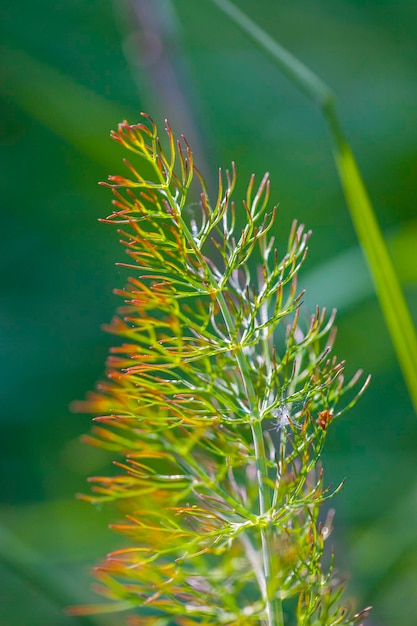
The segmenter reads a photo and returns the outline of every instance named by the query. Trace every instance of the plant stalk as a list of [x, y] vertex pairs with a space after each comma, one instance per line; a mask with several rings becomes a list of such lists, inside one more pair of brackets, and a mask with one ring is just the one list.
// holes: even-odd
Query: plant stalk
[[[245, 358], [242, 351], [238, 349], [236, 356], [249, 403], [252, 408], [251, 427], [256, 460], [260, 516], [264, 518], [271, 509], [271, 500], [269, 488], [266, 481], [268, 474], [263, 432], [257, 409], [253, 404], [255, 394]], [[277, 596], [275, 585], [274, 557], [273, 536], [273, 528], [269, 523], [260, 529], [261, 535], [263, 562], [264, 566], [267, 621], [267, 626], [284, 626], [282, 603], [281, 598]], [[231, 335], [233, 328], [233, 324], [230, 313], [222, 293], [220, 291], [217, 298], [227, 329]]]
[[[264, 595], [267, 617], [267, 626], [284, 626], [282, 602], [276, 591], [275, 584], [273, 536], [273, 527], [268, 523], [264, 525], [266, 516], [271, 507], [271, 500], [269, 488], [267, 484], [268, 472], [262, 425], [258, 414], [258, 410], [253, 401], [256, 396], [242, 348], [236, 347], [236, 356], [248, 403], [251, 408], [251, 419], [250, 423], [253, 438], [256, 462], [259, 500], [259, 513], [263, 522], [260, 528], [265, 581], [265, 586], [260, 590]], [[180, 209], [168, 186], [164, 186], [169, 203], [175, 210], [185, 236], [192, 247], [195, 247], [194, 238], [182, 218]], [[231, 338], [233, 335], [233, 320], [222, 292], [218, 290], [216, 296], [226, 326]], [[162, 174], [155, 165], [154, 170], [156, 175], [163, 185], [165, 181]], [[213, 289], [217, 287], [217, 283], [211, 274], [210, 268], [208, 267]]]

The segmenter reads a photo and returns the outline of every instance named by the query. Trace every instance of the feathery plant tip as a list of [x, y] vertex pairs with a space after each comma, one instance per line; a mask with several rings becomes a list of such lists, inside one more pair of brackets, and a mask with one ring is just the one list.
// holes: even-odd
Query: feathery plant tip
[[361, 371], [347, 383], [343, 376], [343, 364], [329, 354], [334, 340], [333, 319], [317, 308], [306, 325], [300, 311], [302, 293], [297, 293], [297, 274], [306, 256], [309, 233], [294, 221], [285, 254], [279, 255], [272, 235], [277, 209], [268, 209], [270, 188], [267, 174], [257, 186], [252, 176], [243, 202], [233, 201], [237, 170], [219, 172], [219, 191], [213, 202], [184, 136], [177, 142], [167, 122], [167, 149], [163, 149], [155, 123], [144, 113], [144, 122], [133, 126], [124, 121], [111, 136], [134, 155], [135, 163], [124, 160], [131, 177], [110, 176], [115, 211], [103, 222], [117, 224], [129, 259], [123, 265], [133, 273], [125, 289], [118, 292], [126, 302], [107, 330], [123, 338], [124, 343], [113, 349], [107, 363], [107, 379], [75, 409], [96, 414], [94, 430], [85, 440], [117, 453], [118, 475], [92, 477], [92, 495], [82, 497], [94, 503], [118, 500], [126, 520], [112, 527], [129, 537], [129, 545], [110, 554], [96, 571], [100, 591], [111, 602], [93, 607], [75, 607], [71, 612], [130, 610], [129, 625], [193, 624], [287, 626], [312, 626], [359, 625], [369, 610], [354, 614], [340, 600], [343, 586], [334, 569], [332, 552], [324, 547], [331, 530], [332, 510], [323, 518], [321, 506], [339, 490], [325, 487], [320, 458], [328, 431], [340, 415], [353, 406], [370, 378], [356, 391]]

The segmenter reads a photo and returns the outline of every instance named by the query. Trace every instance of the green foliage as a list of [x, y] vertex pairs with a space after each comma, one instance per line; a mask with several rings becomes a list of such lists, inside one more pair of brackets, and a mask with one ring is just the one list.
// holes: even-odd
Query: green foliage
[[[268, 210], [269, 183], [267, 174], [257, 187], [251, 177], [244, 200], [236, 204], [232, 198], [236, 180], [235, 167], [219, 175], [219, 191], [213, 204], [185, 139], [177, 143], [167, 124], [168, 150], [163, 150], [154, 122], [145, 114], [145, 124], [122, 123], [112, 137], [133, 153], [139, 164], [125, 162], [133, 177], [111, 176], [115, 210], [105, 221], [118, 225], [130, 262], [120, 264], [136, 272], [120, 294], [126, 302], [108, 329], [125, 340], [108, 358], [107, 380], [77, 408], [98, 414], [88, 442], [118, 453], [117, 475], [92, 477], [93, 495], [86, 497], [93, 503], [117, 499], [127, 519], [113, 527], [129, 537], [129, 546], [111, 554], [96, 572], [101, 592], [113, 602], [99, 610], [136, 609], [138, 615], [131, 624], [191, 624], [335, 626], [360, 624], [367, 611], [354, 615], [341, 604], [342, 583], [334, 571], [332, 553], [324, 547], [331, 530], [332, 511], [323, 516], [321, 506], [339, 490], [326, 487], [319, 461], [329, 428], [356, 400], [367, 384], [368, 378], [358, 393], [352, 391], [361, 373], [345, 383], [342, 363], [330, 355], [334, 338], [333, 317], [318, 309], [307, 324], [300, 313], [302, 293], [297, 293], [297, 274], [306, 256], [309, 233], [294, 222], [285, 254], [279, 255], [270, 232], [275, 225], [276, 209]], [[80, 614], [98, 607], [81, 607], [73, 611]]]

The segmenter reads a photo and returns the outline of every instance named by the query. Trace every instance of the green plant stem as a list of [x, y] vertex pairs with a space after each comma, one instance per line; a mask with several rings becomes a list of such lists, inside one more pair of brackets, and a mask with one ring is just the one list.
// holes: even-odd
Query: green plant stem
[[[248, 400], [252, 410], [250, 425], [253, 439], [256, 461], [260, 516], [265, 517], [271, 507], [271, 501], [269, 488], [267, 484], [268, 473], [262, 425], [253, 402], [255, 394], [245, 358], [241, 349], [236, 347], [236, 357]], [[265, 582], [265, 588], [260, 591], [265, 594], [266, 611], [268, 619], [267, 626], [284, 626], [284, 623], [281, 598], [276, 594], [275, 583], [275, 577], [273, 565], [274, 560], [273, 537], [272, 526], [268, 523], [261, 527], [261, 537]], [[222, 315], [230, 336], [233, 332], [233, 322], [229, 309], [222, 293], [220, 290], [217, 294], [217, 299]], [[192, 239], [191, 234], [187, 230], [187, 237]]]
[[[273, 529], [271, 525], [265, 518], [271, 507], [271, 500], [269, 488], [267, 483], [268, 473], [262, 426], [254, 401], [256, 397], [246, 359], [240, 346], [235, 346], [235, 353], [251, 412], [250, 424], [253, 438], [256, 461], [260, 516], [264, 518], [265, 524], [261, 526], [261, 537], [265, 582], [265, 587], [260, 589], [265, 596], [266, 611], [268, 621], [266, 626], [284, 626], [282, 600], [276, 592], [274, 569]], [[182, 218], [181, 211], [166, 182], [162, 173], [154, 161], [154, 171], [165, 192], [170, 205], [175, 209], [177, 217], [186, 238], [192, 248], [196, 249], [194, 238]], [[230, 337], [233, 337], [233, 320], [225, 299], [222, 292], [217, 289], [217, 283], [213, 277], [210, 286], [217, 291], [216, 296], [222, 315]], [[209, 276], [212, 277], [210, 269], [207, 265]], [[204, 263], [203, 256], [200, 261]]]
[[[262, 425], [252, 400], [255, 396], [250, 374], [248, 370], [246, 360], [241, 349], [237, 349], [236, 356], [249, 403], [252, 407], [251, 428], [254, 445], [257, 470], [260, 515], [265, 516], [271, 508], [271, 501], [269, 488], [266, 481], [268, 476], [266, 460], [266, 455]], [[275, 574], [273, 566], [274, 556], [272, 526], [267, 522], [261, 529], [262, 550], [265, 576], [266, 607], [268, 619], [268, 626], [284, 626], [281, 598], [277, 596], [275, 586]], [[233, 328], [233, 324], [230, 313], [222, 293], [218, 293], [218, 301], [226, 326], [231, 335]]]
[[333, 92], [324, 82], [294, 56], [279, 44], [247, 16], [228, 0], [211, 0], [222, 12], [226, 14], [270, 57], [283, 73], [320, 107], [326, 120], [332, 137], [334, 157], [346, 200], [357, 235], [366, 257], [380, 304], [414, 408], [417, 413], [417, 334], [386, 245], [354, 157], [351, 149], [343, 133], [337, 114]]
[[[245, 357], [241, 348], [236, 346], [236, 357], [249, 404], [252, 408], [250, 425], [253, 439], [256, 461], [260, 516], [265, 518], [271, 507], [270, 491], [267, 484], [268, 472], [266, 461], [266, 454], [262, 426], [257, 409], [254, 405], [253, 399], [256, 397]], [[265, 594], [266, 611], [268, 619], [267, 626], [284, 626], [282, 603], [281, 598], [276, 593], [274, 567], [273, 529], [266, 519], [266, 524], [261, 527], [261, 537], [265, 582], [265, 588], [260, 590]], [[233, 335], [233, 321], [228, 307], [222, 292], [217, 292], [217, 300], [230, 337]], [[192, 234], [187, 233], [190, 238]]]

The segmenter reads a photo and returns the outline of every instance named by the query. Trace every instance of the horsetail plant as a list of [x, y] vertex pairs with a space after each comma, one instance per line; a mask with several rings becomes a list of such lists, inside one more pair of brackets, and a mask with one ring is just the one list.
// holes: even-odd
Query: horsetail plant
[[[129, 545], [110, 554], [96, 570], [100, 591], [112, 602], [102, 605], [72, 609], [77, 614], [99, 611], [130, 610], [129, 624], [145, 626], [206, 624], [236, 626], [312, 626], [359, 625], [367, 615], [368, 609], [355, 614], [343, 605], [341, 580], [335, 575], [332, 552], [324, 544], [331, 531], [332, 510], [324, 518], [320, 508], [340, 489], [325, 487], [320, 458], [329, 428], [359, 398], [370, 378], [354, 393], [361, 371], [346, 383], [343, 376], [344, 363], [329, 355], [334, 341], [333, 316], [317, 309], [305, 326], [300, 311], [302, 293], [297, 293], [297, 274], [306, 256], [309, 233], [293, 222], [286, 252], [281, 257], [274, 245], [276, 209], [268, 210], [270, 188], [267, 174], [257, 187], [252, 176], [242, 203], [232, 200], [237, 170], [219, 172], [219, 191], [213, 204], [185, 137], [177, 143], [167, 122], [168, 147], [164, 151], [153, 120], [143, 113], [144, 122], [133, 126], [124, 121], [111, 136], [136, 157], [138, 165], [125, 161], [132, 177], [110, 176], [115, 211], [103, 222], [117, 224], [130, 260], [121, 264], [133, 273], [126, 288], [118, 292], [126, 302], [107, 330], [123, 337], [124, 343], [113, 349], [107, 363], [107, 379], [77, 409], [97, 415], [88, 443], [116, 452], [118, 475], [92, 477], [92, 496], [82, 496], [93, 503], [119, 500], [126, 519], [112, 527], [129, 537]], [[342, 409], [338, 401], [347, 393]]]

